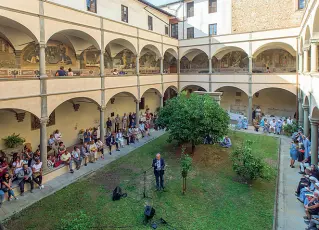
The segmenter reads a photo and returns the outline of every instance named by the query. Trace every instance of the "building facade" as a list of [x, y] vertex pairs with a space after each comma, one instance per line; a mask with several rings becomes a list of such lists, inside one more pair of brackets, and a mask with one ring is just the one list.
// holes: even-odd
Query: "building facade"
[[[308, 131], [310, 126], [308, 117], [310, 117], [312, 133], [318, 127], [319, 117], [317, 102], [319, 98], [319, 91], [315, 89], [318, 68], [317, 27], [317, 12], [318, 4], [316, 0], [309, 0], [306, 5], [300, 0], [281, 1], [280, 9], [285, 9], [292, 4], [285, 22], [280, 24], [281, 16], [271, 16], [272, 6], [263, 19], [256, 23], [252, 23], [255, 14], [247, 15], [247, 28], [238, 22], [244, 17], [237, 8], [248, 2], [243, 0], [233, 1], [202, 1], [174, 3], [159, 9], [142, 1], [124, 0], [115, 2], [90, 0], [72, 1], [15, 0], [11, 2], [0, 0], [0, 120], [1, 138], [17, 132], [35, 149], [40, 143], [42, 160], [46, 161], [48, 136], [58, 129], [62, 133], [65, 146], [72, 146], [79, 141], [78, 135], [80, 130], [96, 126], [104, 127], [106, 119], [134, 111], [139, 114], [149, 107], [153, 112], [178, 91], [187, 90], [218, 91], [224, 93], [220, 105], [233, 114], [241, 114], [250, 118], [254, 107], [260, 106], [265, 114], [276, 116], [299, 116], [299, 120]], [[72, 71], [73, 76], [56, 77], [56, 72], [61, 66]], [[250, 7], [250, 11], [258, 13], [261, 6], [261, 1], [256, 0], [255, 8]], [[5, 149], [4, 143], [0, 141], [0, 149]], [[101, 137], [106, 133], [101, 127]], [[272, 20], [264, 26], [266, 20]], [[217, 23], [217, 27], [209, 26]], [[121, 74], [113, 75], [114, 71]]]

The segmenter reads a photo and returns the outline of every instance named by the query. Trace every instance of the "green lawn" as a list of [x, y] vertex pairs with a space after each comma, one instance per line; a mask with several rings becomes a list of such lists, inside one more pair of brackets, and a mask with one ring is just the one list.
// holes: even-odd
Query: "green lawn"
[[[234, 181], [235, 175], [232, 170], [228, 150], [222, 149], [217, 146], [198, 146], [193, 157], [194, 167], [187, 180], [188, 185], [186, 195], [181, 194], [182, 181], [180, 175], [179, 161], [180, 149], [173, 144], [166, 143], [167, 135], [163, 136], [108, 165], [89, 177], [85, 178], [38, 202], [10, 220], [6, 225], [10, 229], [72, 229], [65, 224], [74, 219], [74, 229], [86, 229], [90, 226], [96, 229], [118, 229], [111, 226], [128, 227], [125, 229], [152, 229], [142, 225], [144, 206], [147, 202], [152, 204], [156, 210], [155, 220], [163, 218], [176, 229], [190, 229], [194, 230], [207, 229], [224, 229], [263, 230], [272, 228], [276, 178], [270, 181], [258, 180], [251, 186], [239, 183]], [[246, 138], [254, 141], [253, 148], [256, 154], [262, 156], [276, 171], [278, 148], [278, 140], [272, 137], [235, 132], [230, 135], [234, 146]], [[142, 191], [143, 177], [139, 175], [141, 171], [149, 168], [156, 152], [161, 152], [166, 161], [167, 167], [165, 176], [167, 192], [154, 192], [152, 170], [147, 173], [147, 194], [150, 199], [142, 199]], [[128, 197], [115, 202], [111, 201], [110, 194], [114, 187], [119, 184], [128, 193]], [[162, 225], [157, 229], [171, 229]]]

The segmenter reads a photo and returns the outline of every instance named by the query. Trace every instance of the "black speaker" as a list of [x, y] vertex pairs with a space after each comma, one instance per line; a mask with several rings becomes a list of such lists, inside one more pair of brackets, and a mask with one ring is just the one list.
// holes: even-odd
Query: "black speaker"
[[150, 206], [146, 206], [145, 209], [144, 213], [145, 219], [145, 220], [149, 220], [153, 218], [155, 214], [155, 210], [154, 208]]
[[120, 199], [122, 196], [122, 190], [118, 185], [113, 191], [112, 199], [113, 201], [117, 200], [121, 200]]

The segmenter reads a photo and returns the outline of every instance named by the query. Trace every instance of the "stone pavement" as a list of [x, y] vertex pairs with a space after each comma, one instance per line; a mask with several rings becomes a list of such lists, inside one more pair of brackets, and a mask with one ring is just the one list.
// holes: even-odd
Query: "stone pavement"
[[35, 189], [34, 193], [26, 192], [24, 197], [18, 196], [19, 200], [15, 200], [10, 202], [5, 202], [0, 210], [0, 222], [8, 218], [14, 214], [26, 208], [40, 200], [50, 195], [75, 182], [80, 178], [92, 173], [124, 155], [126, 155], [136, 149], [164, 134], [164, 131], [155, 131], [151, 133], [152, 136], [144, 138], [138, 142], [129, 146], [126, 146], [119, 151], [112, 151], [112, 155], [105, 154], [105, 160], [100, 159], [95, 163], [89, 163], [88, 166], [84, 166], [79, 170], [75, 170], [74, 174], [68, 173], [62, 175], [55, 178], [44, 184], [44, 189]]
[[[280, 147], [279, 176], [278, 187], [277, 206], [275, 203], [277, 213], [274, 230], [289, 230], [287, 229], [296, 230], [304, 229], [307, 227], [303, 220], [303, 216], [305, 215], [303, 204], [298, 201], [294, 193], [301, 177], [299, 173], [299, 162], [294, 163], [296, 168], [290, 168], [290, 150], [291, 138], [281, 135], [280, 136], [272, 134], [269, 134], [269, 136], [274, 136], [280, 139]], [[249, 127], [249, 129], [242, 132], [247, 132], [255, 134], [264, 134], [261, 132], [254, 132], [253, 127]]]

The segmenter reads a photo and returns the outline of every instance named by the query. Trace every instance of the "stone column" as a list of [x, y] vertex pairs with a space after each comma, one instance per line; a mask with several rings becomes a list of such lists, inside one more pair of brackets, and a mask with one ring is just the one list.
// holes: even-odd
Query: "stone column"
[[135, 101], [136, 105], [136, 125], [140, 124], [139, 123], [140, 110], [139, 109], [139, 101], [137, 100]]
[[302, 108], [303, 108], [304, 116], [304, 121], [303, 125], [304, 131], [304, 135], [308, 137], [309, 135], [309, 106], [307, 105], [303, 105]]
[[209, 74], [212, 74], [212, 70], [213, 72], [212, 67], [212, 58], [207, 59], [209, 60]]
[[40, 44], [39, 57], [39, 71], [40, 77], [46, 77], [46, 69], [45, 67], [46, 63], [45, 56], [45, 52], [46, 44]]
[[105, 67], [104, 64], [104, 50], [101, 50], [100, 53], [100, 76], [104, 76]]
[[139, 60], [140, 56], [138, 55], [136, 55], [136, 74], [139, 75]]
[[100, 137], [102, 142], [105, 143], [105, 134], [104, 123], [105, 125], [104, 120], [104, 112], [106, 108], [105, 106], [101, 106], [100, 108], [99, 106], [100, 114]]
[[303, 99], [302, 98], [298, 98], [298, 111], [299, 109], [298, 118], [298, 125], [301, 126], [303, 125], [304, 119], [304, 114], [302, 104]]
[[177, 74], [180, 74], [180, 60], [178, 58], [177, 63]]
[[317, 165], [318, 163], [318, 124], [319, 120], [317, 119], [310, 119], [311, 127], [311, 163]]
[[248, 105], [247, 114], [248, 112], [247, 116], [248, 122], [250, 124], [252, 124], [252, 105], [253, 107], [252, 99], [253, 97], [252, 96], [248, 96]]
[[164, 58], [160, 58], [160, 74], [163, 74], [164, 72], [164, 62], [163, 64]]
[[298, 64], [299, 64], [298, 67], [298, 71], [300, 74], [303, 70], [303, 54], [301, 53], [299, 53]]
[[311, 72], [318, 72], [318, 44], [314, 42], [312, 43], [311, 44]]
[[164, 97], [162, 95], [160, 98], [160, 107], [163, 108], [164, 104]]
[[308, 49], [304, 49], [304, 56], [303, 54], [304, 58], [304, 61], [303, 72], [309, 72], [308, 59], [308, 54], [309, 50]]
[[49, 118], [48, 117], [44, 117], [40, 119], [40, 149], [41, 159], [43, 170], [47, 170], [47, 124], [49, 120]]
[[249, 58], [249, 66], [248, 71], [251, 75], [253, 68], [253, 60], [251, 55]]

